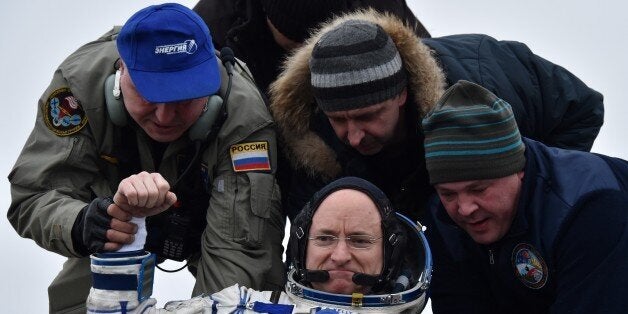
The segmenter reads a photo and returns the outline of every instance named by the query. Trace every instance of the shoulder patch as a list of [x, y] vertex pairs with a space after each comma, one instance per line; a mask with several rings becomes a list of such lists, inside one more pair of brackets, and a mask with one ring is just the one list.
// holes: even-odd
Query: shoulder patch
[[43, 115], [46, 126], [54, 133], [59, 136], [68, 136], [78, 132], [87, 124], [87, 118], [83, 109], [76, 98], [73, 95], [69, 88], [65, 87], [53, 91], [43, 105]]
[[269, 144], [265, 140], [260, 142], [252, 142], [236, 144], [230, 147], [230, 154], [234, 172], [254, 171], [270, 171], [271, 169], [269, 154]]
[[533, 289], [540, 289], [546, 284], [549, 270], [545, 262], [539, 252], [531, 245], [524, 243], [520, 243], [513, 249], [512, 256], [512, 264], [515, 275], [526, 287]]

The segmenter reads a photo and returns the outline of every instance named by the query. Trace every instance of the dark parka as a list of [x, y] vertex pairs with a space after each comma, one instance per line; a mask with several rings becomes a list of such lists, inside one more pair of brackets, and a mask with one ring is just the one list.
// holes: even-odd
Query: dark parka
[[[324, 184], [339, 176], [352, 175], [368, 179], [384, 190], [399, 211], [417, 219], [432, 191], [428, 183], [423, 154], [423, 137], [419, 121], [439, 98], [447, 87], [462, 78], [480, 84], [511, 104], [523, 135], [559, 147], [584, 150], [589, 150], [603, 122], [603, 104], [601, 94], [591, 89], [568, 71], [533, 54], [523, 43], [499, 41], [485, 35], [461, 35], [420, 40], [411, 29], [406, 27], [397, 18], [377, 13], [371, 10], [349, 14], [324, 25], [286, 61], [284, 71], [271, 88], [271, 111], [277, 123], [283, 143], [283, 150], [291, 164], [290, 177], [281, 181], [284, 206], [290, 216], [294, 216], [310, 196]], [[398, 49], [409, 77], [407, 109], [409, 141], [403, 147], [385, 150], [375, 156], [365, 157], [339, 141], [323, 113], [318, 109], [312, 94], [308, 62], [314, 45], [322, 35], [335, 26], [349, 19], [361, 19], [377, 23], [390, 35]]]
[[[275, 41], [266, 23], [266, 15], [263, 11], [261, 0], [201, 0], [194, 6], [194, 11], [200, 15], [209, 27], [216, 48], [220, 49], [226, 46], [230, 47], [234, 52], [235, 56], [245, 62], [252, 73], [258, 86], [265, 92], [272, 81], [274, 81], [281, 70], [281, 63], [287, 54]], [[420, 37], [431, 37], [427, 31], [408, 7], [405, 0], [338, 0], [344, 2], [345, 12], [360, 8], [371, 7], [381, 12], [389, 12], [410, 23]]]
[[[582, 152], [552, 148], [524, 138], [526, 162], [521, 192], [513, 223], [504, 238], [491, 245], [478, 245], [450, 219], [436, 196], [425, 223], [429, 225], [427, 233], [434, 260], [431, 290], [433, 313], [624, 313], [628, 307], [626, 282], [628, 278], [628, 161]], [[532, 251], [536, 259], [528, 261], [524, 255]]]

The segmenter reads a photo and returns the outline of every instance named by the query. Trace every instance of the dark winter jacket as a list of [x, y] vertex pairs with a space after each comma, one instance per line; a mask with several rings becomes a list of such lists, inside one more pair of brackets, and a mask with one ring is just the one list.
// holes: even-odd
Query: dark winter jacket
[[[325, 25], [287, 60], [284, 71], [271, 88], [271, 110], [278, 126], [283, 142], [283, 151], [290, 163], [289, 176], [284, 173], [279, 175], [283, 196], [283, 205], [289, 216], [293, 217], [314, 192], [334, 178], [347, 175], [362, 177], [375, 183], [386, 193], [399, 211], [413, 218], [420, 216], [432, 191], [428, 184], [423, 155], [423, 139], [420, 122], [425, 113], [430, 110], [448, 86], [461, 78], [484, 85], [498, 96], [511, 104], [523, 135], [559, 147], [586, 150], [590, 148], [603, 122], [603, 109], [602, 96], [587, 86], [566, 70], [535, 55], [522, 43], [497, 41], [487, 35], [462, 35], [421, 40], [397, 19], [370, 11], [363, 11], [344, 16]], [[392, 38], [399, 51], [409, 78], [407, 111], [410, 125], [408, 142], [399, 147], [388, 147], [376, 156], [366, 157], [339, 141], [323, 113], [319, 110], [312, 95], [308, 62], [314, 45], [325, 32], [347, 19], [363, 19], [379, 24]]]
[[580, 80], [567, 70], [532, 53], [525, 44], [513, 41], [498, 41], [488, 36], [477, 35], [456, 35], [423, 40], [434, 52], [445, 74], [448, 87], [460, 80], [466, 80], [478, 83], [509, 103], [513, 109], [519, 129], [524, 136], [535, 139], [551, 146], [586, 151], [590, 150], [603, 122], [603, 98], [601, 94], [589, 88]]
[[524, 138], [526, 162], [522, 188], [515, 218], [507, 234], [496, 243], [487, 246], [474, 243], [465, 231], [455, 225], [436, 197], [425, 222], [428, 226], [427, 234], [434, 261], [431, 290], [433, 313], [624, 313], [628, 307], [626, 284], [628, 280], [628, 194], [625, 183], [628, 178], [628, 161], [583, 152], [547, 147], [541, 143]]
[[[288, 53], [276, 44], [266, 23], [266, 16], [263, 10], [260, 0], [200, 0], [193, 9], [200, 15], [209, 27], [216, 50], [228, 46], [233, 50], [236, 57], [245, 62], [252, 73], [259, 88], [266, 92], [271, 82], [275, 80], [280, 71], [281, 63]], [[342, 0], [346, 2], [344, 11], [348, 12], [360, 8], [372, 7], [381, 12], [388, 12], [406, 21], [416, 30], [416, 34], [422, 37], [431, 37], [427, 31], [406, 4], [406, 0]]]

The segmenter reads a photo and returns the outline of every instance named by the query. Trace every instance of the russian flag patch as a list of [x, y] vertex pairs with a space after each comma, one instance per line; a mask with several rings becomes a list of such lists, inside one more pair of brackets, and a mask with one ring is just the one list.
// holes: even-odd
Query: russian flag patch
[[230, 148], [230, 154], [234, 171], [236, 172], [251, 171], [267, 171], [271, 170], [270, 162], [268, 153], [269, 147], [268, 142], [251, 142], [232, 145]]

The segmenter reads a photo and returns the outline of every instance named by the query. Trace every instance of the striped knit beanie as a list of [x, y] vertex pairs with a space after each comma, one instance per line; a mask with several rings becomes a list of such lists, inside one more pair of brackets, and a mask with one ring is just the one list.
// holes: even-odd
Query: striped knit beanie
[[377, 24], [361, 20], [347, 20], [323, 35], [314, 46], [309, 64], [313, 93], [319, 107], [325, 112], [341, 111], [362, 108], [379, 103], [392, 98], [400, 93], [407, 84], [407, 79], [400, 55], [390, 36]]
[[422, 122], [425, 138], [425, 158], [431, 184], [500, 178], [513, 174], [522, 170], [525, 164], [524, 146], [510, 105], [479, 85], [466, 81], [461, 80], [449, 88], [437, 103], [432, 111], [426, 115]]

